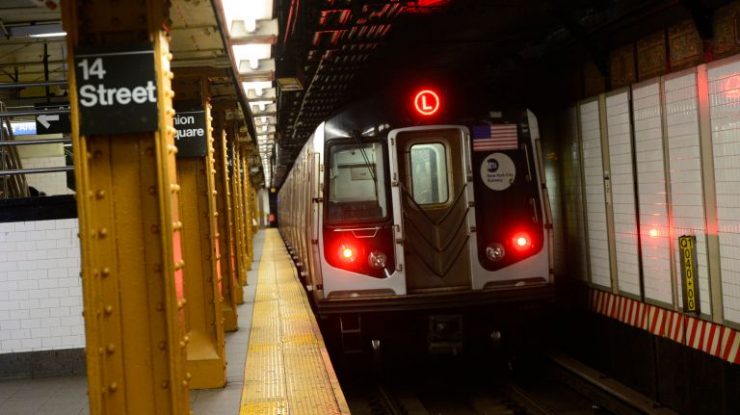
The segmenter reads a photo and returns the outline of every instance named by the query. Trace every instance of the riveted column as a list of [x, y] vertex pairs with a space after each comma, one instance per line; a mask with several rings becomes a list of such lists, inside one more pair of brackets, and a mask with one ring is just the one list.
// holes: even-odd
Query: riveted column
[[236, 308], [237, 304], [237, 290], [242, 290], [237, 282], [233, 264], [231, 260], [231, 246], [229, 218], [230, 205], [228, 167], [226, 149], [226, 132], [227, 126], [224, 113], [222, 109], [215, 114], [214, 147], [214, 161], [216, 182], [217, 204], [218, 254], [220, 258], [221, 278], [220, 284], [223, 301], [224, 331], [234, 331], [238, 329]]
[[239, 151], [240, 143], [233, 142], [231, 143], [233, 158], [232, 193], [234, 210], [235, 250], [236, 255], [237, 273], [238, 281], [241, 286], [246, 285], [246, 278], [248, 267], [248, 261], [246, 260], [244, 247], [245, 243], [243, 232], [244, 220], [243, 222], [244, 212], [244, 207], [242, 198], [241, 179], [241, 159]]
[[255, 225], [257, 216], [257, 212], [255, 212], [254, 199], [254, 187], [252, 183], [250, 172], [252, 167], [249, 163], [250, 160], [245, 149], [244, 154], [245, 169], [244, 170], [244, 180], [246, 192], [246, 200], [245, 204], [247, 207], [247, 239], [249, 242], [247, 245], [247, 252], [254, 262], [254, 236], [256, 229]]
[[[168, 34], [162, 30], [167, 27], [169, 2], [158, 0], [138, 0], [134, 8], [129, 2], [65, 0], [62, 4], [63, 22], [67, 34], [68, 74], [82, 263], [88, 393], [91, 414], [189, 414], [188, 388], [190, 376], [185, 369], [185, 351], [188, 341], [183, 330], [182, 256], [180, 250], [181, 225], [177, 209], [179, 187], [176, 180], [170, 60]], [[80, 113], [95, 105], [91, 94], [78, 101], [78, 86], [93, 79], [106, 89], [116, 68], [102, 63], [112, 54], [121, 55], [123, 50], [135, 57], [145, 56], [147, 63], [137, 67], [153, 74], [153, 79], [141, 89], [129, 89], [128, 101], [124, 94], [113, 96], [96, 95], [97, 106], [106, 105], [111, 115], [133, 100], [150, 102], [147, 119], [156, 122], [144, 129], [142, 118], [118, 115], [117, 121], [136, 132], [116, 131], [92, 133], [89, 124], [101, 121], [84, 117]], [[83, 68], [85, 75], [79, 78], [75, 72], [77, 61], [91, 65]], [[105, 57], [89, 61], [84, 56], [91, 51]]]
[[226, 384], [225, 369], [226, 365], [224, 343], [223, 316], [220, 288], [218, 283], [219, 261], [217, 257], [215, 177], [213, 167], [212, 122], [209, 98], [208, 78], [188, 78], [180, 79], [176, 76], [174, 84], [178, 112], [176, 126], [183, 136], [178, 141], [179, 150], [177, 164], [178, 181], [181, 187], [179, 208], [183, 223], [182, 240], [183, 254], [188, 264], [184, 271], [184, 293], [188, 300], [185, 309], [185, 325], [190, 342], [187, 347], [187, 370], [192, 374], [191, 389], [219, 388]]
[[251, 269], [251, 265], [253, 258], [250, 247], [252, 243], [251, 228], [252, 224], [251, 215], [251, 206], [249, 202], [249, 198], [250, 190], [249, 185], [250, 177], [249, 173], [250, 169], [248, 162], [247, 151], [246, 146], [241, 145], [239, 151], [242, 168], [242, 176], [241, 174], [242, 183], [241, 187], [242, 203], [244, 207], [243, 224], [243, 235], [245, 241], [244, 254], [248, 263], [248, 269]]
[[226, 153], [229, 166], [229, 201], [231, 208], [231, 215], [229, 215], [229, 230], [233, 242], [232, 261], [234, 265], [234, 273], [235, 283], [234, 294], [236, 294], [236, 304], [244, 304], [244, 290], [241, 288], [244, 284], [244, 272], [243, 259], [241, 255], [242, 244], [241, 235], [241, 222], [240, 218], [242, 207], [239, 201], [239, 161], [237, 157], [235, 144], [236, 140], [236, 123], [230, 128], [226, 128]]
[[241, 158], [242, 172], [242, 204], [244, 207], [244, 253], [246, 256], [249, 263], [248, 269], [252, 269], [252, 262], [254, 259], [254, 255], [252, 251], [252, 212], [251, 207], [249, 204], [249, 196], [251, 184], [249, 180], [249, 166], [246, 146], [242, 145], [239, 149], [239, 154]]

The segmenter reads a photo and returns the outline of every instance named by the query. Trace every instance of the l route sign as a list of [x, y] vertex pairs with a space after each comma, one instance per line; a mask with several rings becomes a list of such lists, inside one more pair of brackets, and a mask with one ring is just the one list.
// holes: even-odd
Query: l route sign
[[154, 51], [149, 47], [144, 49], [115, 52], [98, 52], [78, 50], [75, 59], [75, 72], [77, 88], [77, 96], [80, 118], [80, 134], [85, 135], [98, 135], [149, 132], [157, 130], [158, 126], [157, 99], [157, 90], [154, 60]]

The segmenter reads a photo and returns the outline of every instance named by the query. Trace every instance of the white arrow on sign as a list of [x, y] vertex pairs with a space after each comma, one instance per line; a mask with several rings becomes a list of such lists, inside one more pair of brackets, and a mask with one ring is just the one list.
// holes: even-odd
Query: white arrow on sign
[[52, 121], [59, 121], [59, 115], [57, 114], [51, 115], [44, 114], [37, 116], [37, 119], [40, 124], [44, 126], [44, 128], [49, 128], [51, 124], [49, 123]]

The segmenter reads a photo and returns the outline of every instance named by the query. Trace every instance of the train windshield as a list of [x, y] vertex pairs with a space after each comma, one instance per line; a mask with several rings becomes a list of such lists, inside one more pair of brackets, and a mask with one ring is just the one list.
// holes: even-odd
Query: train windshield
[[370, 143], [344, 144], [337, 144], [330, 146], [328, 154], [328, 197], [326, 223], [343, 223], [377, 221], [387, 217], [388, 205], [385, 179], [386, 175], [382, 143], [378, 142]]

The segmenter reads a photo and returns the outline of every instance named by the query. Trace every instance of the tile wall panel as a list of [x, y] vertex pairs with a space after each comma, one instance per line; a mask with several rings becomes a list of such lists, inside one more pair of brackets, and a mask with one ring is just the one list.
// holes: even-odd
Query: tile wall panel
[[671, 274], [671, 236], [668, 212], [665, 173], [660, 87], [658, 80], [633, 88], [633, 113], [638, 191], [642, 266], [645, 294], [645, 298], [673, 305], [673, 296]]
[[618, 291], [640, 296], [640, 274], [638, 258], [638, 245], [635, 194], [634, 189], [635, 183], [633, 171], [629, 93], [625, 92], [611, 95], [606, 98], [606, 112], [613, 208], [614, 217], [617, 270]]
[[604, 171], [602, 158], [601, 135], [601, 129], [599, 121], [599, 105], [598, 100], [579, 104], [582, 153], [584, 175], [584, 179], [588, 249], [590, 269], [590, 281], [594, 284], [604, 287], [611, 288], [611, 282], [609, 252], [607, 230], [605, 196], [603, 176]]

